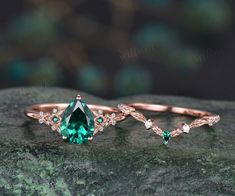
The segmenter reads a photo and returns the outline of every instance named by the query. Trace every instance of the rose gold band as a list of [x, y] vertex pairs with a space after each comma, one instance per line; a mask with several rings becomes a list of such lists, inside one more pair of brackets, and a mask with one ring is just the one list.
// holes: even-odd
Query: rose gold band
[[161, 105], [154, 104], [138, 103], [132, 103], [127, 105], [131, 106], [129, 107], [134, 107], [135, 109], [151, 111], [158, 112], [169, 112], [186, 115], [197, 117], [209, 116], [213, 116], [215, 115], [209, 112], [195, 109], [187, 108], [177, 107], [173, 106]]
[[148, 119], [141, 113], [137, 111], [136, 110], [136, 109], [156, 112], [169, 112], [197, 117], [194, 121], [189, 124], [183, 123], [182, 123], [181, 127], [177, 128], [170, 132], [169, 133], [170, 137], [175, 137], [181, 134], [182, 133], [189, 133], [189, 130], [193, 128], [199, 127], [208, 124], [206, 125], [212, 126], [218, 122], [219, 122], [220, 118], [220, 116], [209, 112], [195, 109], [178, 107], [162, 105], [153, 104], [141, 103], [130, 103], [128, 104], [119, 104], [118, 107], [125, 115], [130, 115], [135, 118], [135, 119], [144, 123], [147, 129], [152, 129], [157, 135], [162, 136], [163, 136], [164, 132], [153, 120], [149, 119]]
[[[70, 104], [66, 103], [49, 103], [45, 104], [38, 104], [30, 106], [25, 109], [25, 115], [31, 118], [38, 119], [39, 119], [38, 117], [40, 112], [50, 112], [54, 109], [56, 109], [59, 111], [64, 111], [67, 107]], [[117, 109], [113, 107], [104, 106], [100, 105], [89, 105], [88, 103], [88, 107], [94, 112], [98, 112], [101, 111], [105, 113], [119, 113], [121, 112]]]
[[[25, 109], [25, 115], [31, 118], [39, 120], [40, 125], [41, 124], [45, 124], [49, 126], [51, 126], [52, 130], [59, 132], [60, 132], [60, 123], [62, 119], [62, 116], [66, 108], [68, 107], [69, 103], [47, 103], [45, 104], [38, 104], [30, 106]], [[118, 122], [123, 120], [127, 117], [121, 112], [116, 108], [107, 106], [99, 105], [91, 105], [87, 104], [88, 108], [90, 109], [93, 114], [95, 123], [95, 128], [94, 135], [100, 131], [103, 131], [104, 128], [110, 125], [115, 125], [117, 121]], [[59, 119], [59, 123], [55, 123], [53, 122], [53, 118], [55, 115]], [[98, 124], [97, 119], [101, 117], [103, 119], [103, 123], [99, 123]], [[90, 140], [92, 139], [91, 137]]]

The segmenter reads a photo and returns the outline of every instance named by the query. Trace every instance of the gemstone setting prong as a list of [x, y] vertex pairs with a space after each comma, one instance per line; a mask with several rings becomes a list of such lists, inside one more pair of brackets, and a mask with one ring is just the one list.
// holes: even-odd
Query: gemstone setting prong
[[88, 137], [88, 140], [91, 141], [93, 140], [93, 137]]
[[82, 97], [79, 93], [76, 97], [76, 100], [81, 100], [82, 98]]

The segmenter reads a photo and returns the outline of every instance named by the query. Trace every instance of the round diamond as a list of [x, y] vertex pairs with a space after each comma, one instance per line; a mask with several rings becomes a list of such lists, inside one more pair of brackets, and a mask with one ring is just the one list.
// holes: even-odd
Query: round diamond
[[53, 112], [55, 115], [58, 111], [55, 107], [52, 112]]
[[213, 126], [213, 123], [209, 123], [209, 126]]
[[98, 110], [98, 114], [102, 115], [103, 113], [103, 111], [102, 110]]
[[114, 127], [116, 125], [116, 121], [113, 120], [111, 123]]
[[41, 125], [42, 123], [43, 125], [44, 121], [43, 119], [39, 119], [38, 121]]

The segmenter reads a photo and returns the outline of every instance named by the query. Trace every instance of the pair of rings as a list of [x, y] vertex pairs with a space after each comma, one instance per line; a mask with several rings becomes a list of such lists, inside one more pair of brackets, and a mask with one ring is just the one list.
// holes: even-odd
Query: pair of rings
[[[145, 124], [146, 129], [152, 129], [155, 133], [163, 138], [164, 144], [167, 144], [171, 138], [178, 136], [183, 133], [188, 133], [192, 128], [196, 128], [205, 125], [212, 126], [220, 121], [220, 116], [209, 112], [195, 109], [153, 104], [143, 103], [136, 103], [120, 104], [116, 107], [118, 108], [99, 105], [90, 105], [85, 102], [80, 95], [77, 95], [75, 99], [69, 103], [55, 103], [39, 104], [30, 106], [25, 109], [25, 115], [36, 120], [41, 124], [45, 124], [51, 127], [52, 130], [57, 132], [62, 135], [62, 138], [72, 144], [83, 144], [92, 140], [94, 135], [103, 131], [107, 126], [114, 125], [119, 122], [125, 120], [128, 115]], [[181, 126], [171, 131], [161, 129], [154, 120], [148, 119], [140, 112], [137, 110], [144, 110], [156, 112], [169, 112], [196, 117], [196, 119], [189, 124], [181, 123]]]

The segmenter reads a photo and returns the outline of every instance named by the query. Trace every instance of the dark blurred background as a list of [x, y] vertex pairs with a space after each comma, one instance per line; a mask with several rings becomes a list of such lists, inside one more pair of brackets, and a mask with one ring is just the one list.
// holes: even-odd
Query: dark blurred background
[[235, 100], [235, 55], [234, 0], [92, 0], [12, 0], [0, 2], [0, 88], [37, 85], [42, 86], [58, 86], [82, 90], [106, 98], [112, 98], [129, 95], [148, 93], [174, 95], [189, 96], [206, 99], [214, 99]]

